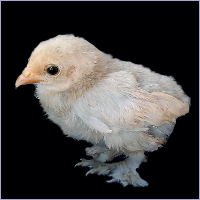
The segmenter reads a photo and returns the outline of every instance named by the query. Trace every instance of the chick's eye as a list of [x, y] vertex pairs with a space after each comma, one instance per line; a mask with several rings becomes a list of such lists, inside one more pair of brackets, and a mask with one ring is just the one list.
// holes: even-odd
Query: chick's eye
[[54, 75], [58, 74], [59, 70], [60, 69], [56, 66], [49, 66], [47, 69], [47, 73], [51, 74], [49, 75]]

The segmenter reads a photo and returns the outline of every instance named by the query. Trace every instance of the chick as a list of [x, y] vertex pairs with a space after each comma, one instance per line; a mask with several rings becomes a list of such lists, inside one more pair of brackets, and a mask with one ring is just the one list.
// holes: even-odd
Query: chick
[[[48, 116], [48, 118], [58, 125], [66, 135], [78, 140], [86, 140], [95, 146], [86, 149], [86, 154], [94, 158], [90, 160], [83, 159], [75, 166], [87, 166], [91, 168], [86, 175], [96, 173], [100, 175], [107, 175], [113, 177], [109, 182], [118, 182], [125, 186], [129, 184], [135, 186], [146, 186], [149, 184], [140, 177], [136, 170], [142, 162], [146, 160], [144, 152], [156, 150], [163, 145], [172, 132], [177, 118], [182, 115], [184, 115], [189, 112], [190, 99], [183, 91], [173, 78], [158, 74], [145, 67], [116, 59], [100, 51], [86, 40], [72, 35], [58, 35], [57, 37], [50, 39], [39, 44], [32, 53], [26, 68], [18, 78], [16, 82], [16, 87], [27, 84], [35, 84], [36, 88], [35, 96], [39, 99], [41, 105]], [[113, 160], [118, 155], [126, 155], [126, 159], [120, 162], [105, 162]]]

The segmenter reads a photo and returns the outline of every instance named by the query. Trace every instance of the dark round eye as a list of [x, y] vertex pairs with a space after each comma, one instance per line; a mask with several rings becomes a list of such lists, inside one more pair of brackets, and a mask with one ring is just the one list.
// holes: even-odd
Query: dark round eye
[[60, 69], [56, 66], [52, 66], [54, 65], [50, 66], [47, 68], [47, 72], [51, 75], [55, 75], [58, 74], [59, 70]]

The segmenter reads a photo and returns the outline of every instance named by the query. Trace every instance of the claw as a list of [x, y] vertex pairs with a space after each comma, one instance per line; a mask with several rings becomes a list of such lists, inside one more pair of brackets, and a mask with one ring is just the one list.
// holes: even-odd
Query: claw
[[78, 163], [73, 167], [81, 166], [83, 164], [80, 162]]
[[87, 176], [89, 174], [93, 174], [97, 171], [94, 169], [92, 169], [88, 171], [85, 176]]
[[125, 187], [129, 184], [125, 181], [120, 181], [120, 182], [123, 186], [124, 187]]
[[112, 180], [108, 180], [105, 182], [110, 183], [117, 182], [117, 180], [115, 179], [110, 179]]
[[73, 167], [82, 166], [84, 161], [86, 160], [82, 158], [79, 160], [82, 162], [79, 162]]

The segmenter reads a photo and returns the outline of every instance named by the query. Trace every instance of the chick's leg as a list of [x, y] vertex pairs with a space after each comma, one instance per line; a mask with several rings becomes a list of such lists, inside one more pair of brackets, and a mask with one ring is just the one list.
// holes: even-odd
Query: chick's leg
[[97, 146], [96, 144], [95, 146], [86, 148], [86, 154], [90, 156], [92, 156], [95, 161], [102, 162], [102, 163], [104, 162], [113, 160], [114, 156], [114, 154], [111, 150]]
[[[129, 157], [122, 161], [114, 163], [105, 163], [99, 162], [97, 158], [99, 158], [100, 154], [105, 154], [107, 155], [105, 151], [105, 149], [103, 152], [101, 151], [98, 152], [99, 154], [93, 154], [90, 151], [88, 155], [95, 155], [94, 159], [88, 160], [84, 159], [80, 160], [83, 161], [79, 163], [75, 166], [81, 166], [85, 167], [86, 166], [92, 168], [85, 175], [97, 173], [99, 175], [107, 175], [112, 177], [111, 181], [106, 181], [110, 183], [113, 182], [118, 182], [122, 184], [124, 186], [130, 185], [144, 187], [144, 186], [148, 186], [148, 183], [142, 179], [139, 175], [136, 170], [143, 161], [144, 163], [146, 159], [144, 153], [140, 151], [132, 153]], [[86, 152], [90, 150], [95, 150], [93, 149], [87, 149]], [[115, 155], [114, 153], [113, 151], [113, 155]]]
[[97, 146], [95, 144], [95, 146], [87, 148], [86, 149], [86, 154], [93, 157], [94, 158], [89, 160], [83, 159], [80, 160], [82, 161], [78, 163], [74, 166], [80, 166], [92, 168], [92, 169], [87, 172], [86, 175], [91, 174], [98, 173], [96, 174], [103, 175], [108, 174], [113, 168], [113, 166], [107, 164], [104, 162], [112, 160], [114, 158], [114, 154], [111, 150]]
[[141, 187], [148, 186], [148, 183], [140, 177], [136, 170], [140, 165], [141, 163], [146, 161], [146, 159], [144, 153], [140, 151], [141, 152], [135, 152], [123, 161], [118, 163], [115, 163], [115, 168], [111, 171], [112, 172], [108, 175], [114, 178], [109, 181], [106, 181], [110, 183], [113, 182], [120, 182], [123, 186], [132, 185], [136, 187]]

